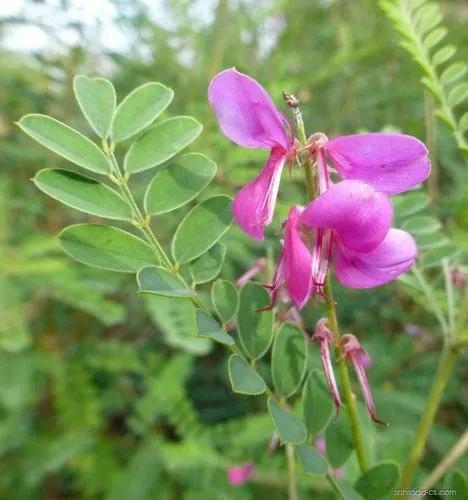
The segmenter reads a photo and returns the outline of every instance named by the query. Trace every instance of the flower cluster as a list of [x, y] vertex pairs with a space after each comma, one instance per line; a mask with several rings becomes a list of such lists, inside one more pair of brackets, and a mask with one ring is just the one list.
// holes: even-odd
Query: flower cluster
[[[264, 148], [270, 151], [268, 159], [258, 176], [238, 192], [233, 203], [234, 218], [243, 231], [255, 239], [263, 240], [265, 226], [271, 223], [284, 165], [296, 161], [299, 150], [305, 150], [315, 167], [316, 197], [307, 207], [293, 205], [283, 226], [284, 234], [283, 248], [271, 288], [273, 304], [277, 298], [280, 287], [284, 286], [297, 309], [301, 309], [313, 295], [324, 295], [324, 285], [331, 263], [339, 283], [352, 288], [371, 288], [390, 282], [411, 268], [417, 255], [417, 247], [412, 237], [404, 231], [391, 227], [393, 209], [389, 196], [410, 189], [426, 179], [430, 171], [430, 163], [426, 147], [416, 138], [402, 134], [372, 133], [338, 137], [330, 140], [322, 133], [313, 134], [305, 145], [300, 146], [293, 132], [294, 128], [276, 107], [267, 93], [255, 80], [233, 69], [228, 69], [216, 75], [209, 86], [209, 99], [224, 134], [235, 143], [248, 148]], [[330, 172], [335, 172], [342, 180], [333, 184]]]
[[[417, 139], [403, 134], [372, 133], [338, 137], [330, 140], [322, 133], [315, 133], [302, 143], [295, 137], [294, 128], [275, 106], [267, 93], [254, 79], [229, 68], [215, 76], [209, 87], [209, 99], [224, 134], [235, 143], [248, 148], [264, 148], [270, 151], [268, 159], [258, 176], [237, 193], [233, 205], [234, 218], [243, 231], [256, 240], [263, 240], [265, 227], [272, 222], [283, 166], [297, 162], [298, 155], [305, 156], [306, 168], [313, 168], [313, 186], [308, 186], [315, 198], [306, 206], [292, 205], [283, 226], [282, 249], [272, 284], [265, 286], [271, 290], [271, 308], [282, 296], [285, 289], [295, 307], [286, 309], [288, 317], [299, 312], [312, 296], [326, 297], [325, 285], [331, 264], [340, 284], [352, 288], [372, 288], [392, 281], [412, 267], [417, 255], [417, 246], [412, 236], [403, 230], [392, 228], [393, 207], [389, 196], [412, 188], [426, 179], [431, 171], [427, 148]], [[342, 403], [331, 361], [330, 346], [336, 347], [346, 361], [352, 364], [362, 389], [366, 406], [373, 420], [382, 423], [377, 417], [366, 373], [371, 358], [352, 334], [340, 336], [330, 330], [325, 318], [317, 323], [313, 339], [320, 344], [321, 357], [328, 386], [338, 413]], [[296, 112], [296, 125], [302, 122], [298, 119], [297, 100], [285, 92], [286, 103]], [[258, 262], [241, 280], [248, 279], [260, 270]], [[333, 182], [331, 176], [334, 172], [339, 181]]]

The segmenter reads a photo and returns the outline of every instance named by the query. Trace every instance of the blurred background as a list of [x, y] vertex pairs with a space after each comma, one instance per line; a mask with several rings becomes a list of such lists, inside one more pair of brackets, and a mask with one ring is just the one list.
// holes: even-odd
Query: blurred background
[[[70, 165], [33, 143], [14, 124], [24, 113], [46, 113], [90, 135], [73, 95], [72, 77], [79, 73], [112, 79], [120, 100], [137, 85], [158, 80], [176, 91], [167, 115], [190, 114], [203, 123], [205, 131], [193, 147], [218, 162], [218, 174], [209, 191], [232, 193], [255, 175], [265, 158], [264, 152], [243, 150], [228, 141], [219, 131], [206, 97], [208, 82], [220, 70], [233, 66], [262, 82], [280, 107], [283, 88], [299, 96], [308, 132], [324, 131], [328, 136], [367, 130], [400, 130], [426, 140], [424, 93], [419, 83], [420, 71], [398, 44], [398, 38], [375, 0], [17, 0], [0, 4], [0, 497], [7, 499], [222, 499], [285, 498], [287, 485], [283, 453], [266, 453], [273, 431], [263, 400], [232, 395], [226, 376], [226, 353], [219, 347], [194, 339], [191, 313], [163, 298], [144, 299], [135, 293], [134, 277], [95, 270], [70, 261], [59, 249], [55, 236], [65, 224], [96, 219], [73, 211], [40, 193], [29, 180], [40, 168]], [[399, 283], [375, 290], [358, 292], [336, 288], [341, 323], [362, 339], [374, 362], [369, 372], [380, 417], [392, 424], [384, 430], [367, 424], [370, 441], [378, 435], [382, 457], [404, 460], [427, 393], [441, 343], [436, 321]], [[458, 248], [467, 251], [468, 203], [468, 172], [449, 132], [439, 126], [437, 148], [438, 173], [428, 185], [433, 211], [444, 223], [447, 232]], [[444, 405], [431, 435], [424, 467], [430, 470], [457, 440], [467, 423], [467, 366], [461, 362], [444, 396]], [[221, 276], [234, 280], [266, 251], [234, 228], [225, 239], [229, 252]], [[440, 2], [451, 43], [459, 47], [458, 58], [465, 61], [468, 53], [467, 4], [462, 0]], [[282, 188], [278, 213], [285, 214], [289, 201], [304, 202], [300, 176], [293, 172]], [[256, 475], [239, 488], [229, 485], [226, 475], [229, 466], [254, 462]], [[300, 488], [312, 498], [333, 498], [327, 483], [299, 473]], [[186, 208], [156, 222], [155, 230], [166, 245]], [[279, 224], [272, 228], [266, 244], [269, 256], [276, 255]], [[133, 187], [141, 194], [150, 177], [144, 173], [133, 180]], [[357, 467], [353, 456], [340, 473], [352, 479]], [[319, 305], [305, 314], [311, 329], [321, 311]], [[465, 455], [456, 466], [468, 471], [468, 459]], [[315, 351], [310, 364], [319, 364]]]

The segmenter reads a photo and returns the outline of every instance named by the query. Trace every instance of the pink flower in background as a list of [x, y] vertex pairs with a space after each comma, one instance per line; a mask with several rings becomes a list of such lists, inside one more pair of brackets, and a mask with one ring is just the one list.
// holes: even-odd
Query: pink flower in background
[[234, 218], [243, 231], [255, 239], [260, 240], [264, 239], [264, 228], [272, 220], [283, 167], [289, 155], [294, 153], [294, 140], [290, 137], [288, 122], [276, 107], [263, 87], [250, 77], [230, 68], [216, 75], [211, 82], [208, 92], [209, 101], [215, 112], [222, 131], [231, 140], [241, 146], [248, 148], [261, 148], [270, 150], [269, 158], [258, 176], [239, 191], [234, 199], [233, 208]]
[[353, 365], [355, 371], [362, 390], [366, 406], [367, 409], [372, 419], [377, 423], [386, 424], [385, 422], [377, 418], [375, 406], [369, 384], [367, 379], [366, 370], [371, 363], [371, 359], [368, 353], [360, 344], [356, 337], [350, 334], [345, 334], [342, 338], [343, 352], [346, 359], [350, 360]]
[[233, 466], [229, 468], [227, 473], [228, 481], [231, 486], [239, 486], [246, 482], [253, 476], [255, 467], [253, 463], [247, 463], [241, 466]]

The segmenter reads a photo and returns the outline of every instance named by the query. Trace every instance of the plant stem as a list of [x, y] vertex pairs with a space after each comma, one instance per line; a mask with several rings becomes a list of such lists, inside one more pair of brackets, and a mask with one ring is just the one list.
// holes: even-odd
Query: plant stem
[[333, 475], [333, 473], [329, 472], [326, 476], [327, 479], [331, 485], [333, 490], [334, 490], [337, 495], [337, 497], [343, 499], [343, 500], [347, 500], [347, 499]]
[[431, 174], [428, 180], [428, 189], [432, 202], [435, 203], [438, 197], [439, 169], [437, 158], [437, 124], [436, 117], [434, 113], [435, 109], [433, 96], [432, 98], [428, 91], [424, 91], [424, 112], [425, 116], [426, 144], [430, 153], [431, 167]]
[[442, 332], [446, 338], [449, 334], [449, 326], [445, 317], [441, 310], [435, 297], [432, 289], [426, 280], [423, 274], [420, 270], [417, 265], [413, 265], [412, 271], [418, 281], [425, 296], [442, 329]]
[[[437, 482], [450, 467], [455, 464], [458, 459], [468, 450], [468, 430], [466, 430], [462, 436], [448, 453], [426, 479], [420, 489], [423, 490], [423, 489], [427, 490], [428, 489]], [[423, 498], [420, 495], [415, 498]]]
[[290, 443], [285, 446], [288, 468], [288, 500], [298, 500], [297, 484], [296, 479], [296, 462], [294, 452], [294, 447]]
[[[416, 470], [422, 457], [430, 431], [434, 421], [435, 416], [440, 405], [441, 399], [459, 353], [460, 352], [446, 341], [440, 357], [437, 371], [434, 378], [425, 409], [422, 416], [413, 442], [408, 461], [403, 470], [400, 488], [405, 489], [409, 488]], [[403, 495], [398, 498], [404, 498]]]
[[[329, 322], [329, 326], [334, 335], [335, 341], [335, 351], [340, 373], [341, 387], [347, 407], [348, 414], [350, 421], [354, 446], [357, 456], [360, 469], [363, 473], [367, 468], [367, 462], [364, 450], [361, 429], [360, 429], [355, 395], [353, 394], [348, 370], [341, 348], [340, 341], [340, 335], [335, 303], [330, 279], [327, 276], [324, 292], [326, 299], [327, 316]], [[308, 157], [303, 163], [308, 199], [309, 202], [313, 201], [316, 192], [314, 175], [311, 162]], [[307, 142], [307, 138], [301, 113], [297, 107], [294, 107], [294, 114], [298, 139], [304, 147]]]
[[342, 353], [340, 342], [339, 343], [340, 334], [332, 288], [331, 283], [328, 277], [325, 287], [325, 294], [327, 298], [327, 315], [330, 328], [334, 334], [335, 338], [335, 352], [338, 363], [341, 384], [341, 388], [347, 408], [348, 416], [350, 421], [353, 438], [353, 442], [361, 472], [364, 472], [368, 467], [364, 449], [361, 430], [359, 424], [359, 420], [357, 411], [356, 398], [352, 390], [349, 374], [345, 359]]

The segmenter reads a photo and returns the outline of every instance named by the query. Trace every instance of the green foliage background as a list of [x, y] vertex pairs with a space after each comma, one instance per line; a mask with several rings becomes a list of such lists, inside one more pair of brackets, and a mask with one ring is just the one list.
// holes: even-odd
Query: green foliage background
[[[242, 150], [221, 136], [205, 95], [209, 81], [222, 68], [234, 66], [260, 80], [280, 106], [282, 89], [297, 93], [309, 132], [322, 131], [329, 136], [365, 130], [397, 129], [432, 142], [438, 174], [428, 184], [432, 213], [442, 220], [447, 234], [459, 250], [459, 263], [468, 249], [468, 169], [449, 129], [440, 123], [435, 134], [426, 122], [434, 104], [420, 83], [420, 69], [398, 45], [398, 36], [375, 0], [296, 1], [160, 1], [157, 15], [142, 1], [114, 0], [115, 26], [127, 42], [125, 50], [116, 50], [100, 38], [98, 21], [90, 27], [71, 21], [75, 2], [26, 1], [21, 16], [0, 18], [0, 378], [0, 497], [8, 499], [61, 498], [151, 499], [215, 499], [285, 498], [287, 485], [283, 453], [266, 453], [273, 430], [263, 402], [232, 394], [226, 375], [226, 354], [220, 347], [194, 340], [183, 311], [174, 311], [173, 303], [163, 298], [142, 298], [135, 294], [134, 278], [90, 269], [75, 263], [62, 254], [54, 238], [59, 228], [72, 223], [99, 220], [67, 209], [40, 193], [29, 180], [41, 168], [62, 166], [65, 162], [32, 143], [14, 124], [24, 113], [47, 113], [83, 131], [90, 132], [73, 97], [72, 78], [77, 72], [112, 79], [120, 99], [136, 86], [156, 80], [176, 90], [170, 114], [191, 114], [205, 126], [195, 147], [218, 163], [218, 175], [206, 194], [231, 193], [254, 176], [265, 156], [262, 152]], [[366, 441], [376, 458], [404, 461], [422, 408], [440, 348], [439, 326], [416, 294], [399, 283], [375, 290], [356, 292], [335, 287], [342, 327], [358, 335], [375, 361], [369, 373], [380, 417], [392, 424], [384, 430], [367, 424]], [[444, 397], [443, 407], [431, 435], [423, 469], [432, 470], [467, 426], [466, 363], [460, 362]], [[278, 221], [264, 247], [251, 241], [235, 228], [222, 240], [229, 252], [221, 277], [234, 280], [257, 258], [277, 252]], [[466, 23], [468, 12], [463, 1], [440, 2], [450, 43], [458, 47], [457, 60], [465, 61], [468, 52]], [[12, 42], [22, 25], [35, 26], [47, 35], [47, 50], [22, 50]], [[254, 481], [236, 489], [227, 484], [226, 471], [229, 466], [250, 461], [258, 465]], [[304, 202], [300, 174], [293, 172], [283, 185], [278, 214], [284, 215], [291, 200]], [[323, 479], [299, 473], [299, 485], [304, 494], [334, 498]], [[187, 206], [165, 219], [156, 229], [162, 243], [168, 243]], [[353, 482], [358, 471], [354, 454], [344, 466], [345, 477]], [[142, 173], [133, 187], [142, 194], [151, 174]], [[311, 328], [320, 312], [318, 308], [307, 313], [306, 322]], [[311, 349], [311, 366], [318, 366], [316, 347]], [[66, 28], [76, 42], [63, 42]], [[466, 455], [456, 467], [468, 470]], [[430, 276], [436, 286], [440, 277], [435, 272]], [[266, 373], [267, 359], [258, 368]]]

